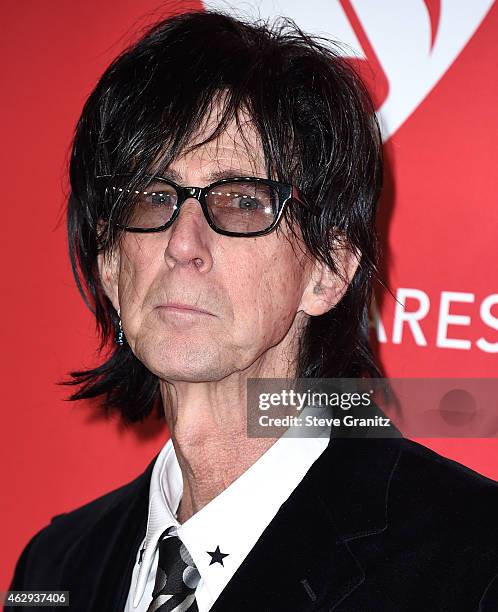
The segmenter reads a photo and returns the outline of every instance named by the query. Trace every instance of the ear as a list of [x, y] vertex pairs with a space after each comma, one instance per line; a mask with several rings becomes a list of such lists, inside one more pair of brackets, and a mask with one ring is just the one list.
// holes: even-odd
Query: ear
[[360, 261], [361, 255], [350, 247], [346, 241], [334, 240], [334, 246], [332, 254], [340, 274], [335, 274], [331, 268], [324, 263], [315, 259], [312, 264], [310, 279], [303, 293], [299, 310], [303, 311], [310, 316], [316, 316], [324, 314], [330, 310], [341, 300], [353, 278]]
[[[116, 246], [112, 251], [100, 251], [97, 256], [98, 269], [101, 283], [105, 293], [118, 313], [120, 312], [119, 296], [118, 291], [119, 265], [119, 250]], [[102, 228], [99, 223], [99, 230], [103, 229]]]

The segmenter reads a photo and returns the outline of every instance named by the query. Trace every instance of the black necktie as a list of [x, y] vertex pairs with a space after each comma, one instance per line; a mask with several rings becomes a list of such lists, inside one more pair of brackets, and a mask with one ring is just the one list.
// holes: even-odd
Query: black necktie
[[154, 588], [152, 596], [152, 600], [146, 612], [197, 612], [198, 608], [195, 599], [195, 590], [200, 579], [199, 573], [188, 551], [177, 535], [176, 527], [170, 527], [162, 533], [159, 542], [159, 557]]

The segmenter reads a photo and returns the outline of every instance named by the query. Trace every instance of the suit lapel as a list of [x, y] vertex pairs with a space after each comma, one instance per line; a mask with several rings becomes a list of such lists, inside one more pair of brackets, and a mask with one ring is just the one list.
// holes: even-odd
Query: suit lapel
[[109, 494], [110, 499], [109, 504], [94, 523], [84, 532], [67, 553], [61, 583], [70, 593], [70, 606], [75, 612], [92, 610], [123, 611], [130, 584], [136, 552], [145, 534], [147, 521], [150, 479], [157, 454], [143, 474], [115, 494]]
[[333, 609], [353, 592], [366, 578], [360, 562], [352, 552], [348, 544], [349, 540], [368, 537], [387, 528], [387, 499], [389, 483], [400, 453], [399, 440], [379, 439], [347, 439], [335, 438], [312, 467], [303, 480], [284, 504], [213, 606], [211, 612], [245, 611], [263, 609], [278, 611], [299, 610], [303, 612]]
[[[356, 590], [366, 578], [362, 566], [349, 547], [348, 541], [371, 536], [387, 529], [387, 498], [390, 479], [395, 470], [401, 447], [398, 439], [354, 439], [334, 438], [278, 512], [213, 606], [211, 612], [239, 612], [269, 609], [275, 612], [294, 610], [305, 612], [332, 610]], [[137, 549], [145, 534], [147, 520], [150, 479], [156, 456], [142, 475], [118, 492], [109, 494], [109, 503], [87, 529], [83, 530], [67, 553], [60, 586], [70, 591], [70, 608], [76, 612], [91, 610], [122, 611], [128, 594]]]

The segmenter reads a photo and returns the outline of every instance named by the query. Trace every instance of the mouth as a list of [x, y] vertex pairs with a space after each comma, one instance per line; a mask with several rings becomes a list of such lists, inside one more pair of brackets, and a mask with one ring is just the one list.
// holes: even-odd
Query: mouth
[[176, 314], [208, 316], [214, 316], [212, 313], [199, 307], [187, 304], [172, 302], [173, 303], [162, 304], [156, 307], [158, 309], [162, 312], [172, 314]]

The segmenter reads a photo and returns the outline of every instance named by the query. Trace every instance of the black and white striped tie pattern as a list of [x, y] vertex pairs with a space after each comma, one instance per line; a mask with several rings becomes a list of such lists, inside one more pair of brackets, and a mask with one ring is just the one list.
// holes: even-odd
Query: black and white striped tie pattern
[[176, 527], [169, 527], [161, 536], [159, 542], [159, 557], [155, 583], [151, 602], [146, 612], [199, 612], [195, 598], [195, 590], [200, 579], [200, 575], [188, 551], [177, 535]]

